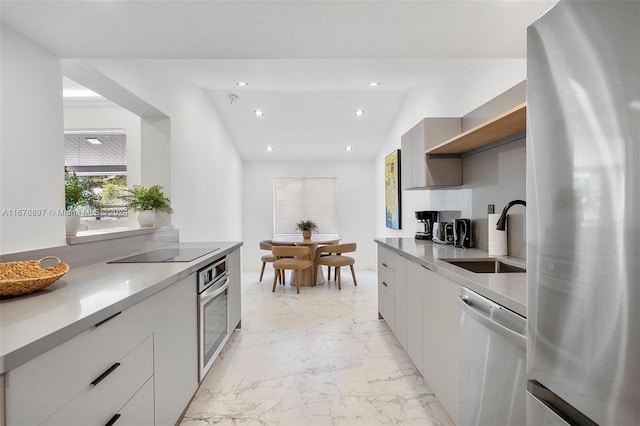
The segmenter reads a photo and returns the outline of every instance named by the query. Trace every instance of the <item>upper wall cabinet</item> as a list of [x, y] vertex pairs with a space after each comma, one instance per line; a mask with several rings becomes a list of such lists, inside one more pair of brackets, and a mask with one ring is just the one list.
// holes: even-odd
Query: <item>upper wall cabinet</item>
[[462, 161], [459, 156], [447, 157], [428, 158], [425, 152], [439, 145], [443, 142], [461, 133], [461, 118], [425, 118], [401, 137], [401, 155], [402, 185], [403, 189], [421, 189], [438, 186], [456, 186], [462, 184]]
[[522, 103], [493, 118], [458, 135], [426, 150], [426, 155], [443, 154], [462, 154], [502, 140], [516, 134], [526, 131], [526, 103]]

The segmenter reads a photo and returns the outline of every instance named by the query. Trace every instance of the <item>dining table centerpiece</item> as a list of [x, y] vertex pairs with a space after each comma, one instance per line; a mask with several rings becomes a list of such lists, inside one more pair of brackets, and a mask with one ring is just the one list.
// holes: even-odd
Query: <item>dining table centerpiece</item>
[[311, 237], [312, 231], [316, 230], [316, 232], [318, 228], [316, 224], [311, 220], [302, 220], [296, 224], [296, 230], [298, 230], [302, 231], [303, 239], [308, 241]]

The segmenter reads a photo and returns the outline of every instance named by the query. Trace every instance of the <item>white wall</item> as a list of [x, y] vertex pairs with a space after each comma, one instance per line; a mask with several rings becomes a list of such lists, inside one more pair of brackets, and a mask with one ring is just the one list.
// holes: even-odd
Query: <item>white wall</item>
[[[376, 173], [375, 182], [383, 182], [384, 157], [394, 150], [400, 148], [401, 136], [425, 117], [461, 117], [519, 83], [526, 78], [526, 59], [512, 59], [510, 60], [483, 60], [445, 78], [425, 85], [410, 91], [396, 119], [376, 160]], [[461, 211], [465, 214], [471, 214], [473, 190], [469, 188], [455, 189], [455, 197], [447, 197], [451, 205], [432, 206], [431, 193], [435, 191], [447, 191], [440, 189], [434, 190], [402, 191], [402, 210], [403, 230], [393, 230], [385, 227], [384, 204], [384, 187], [376, 184], [376, 237], [412, 237], [415, 232], [415, 211], [432, 209]]]
[[[241, 210], [242, 206], [242, 162], [229, 135], [205, 92], [196, 86], [178, 80], [165, 77], [152, 67], [138, 64], [134, 61], [102, 60], [93, 60], [86, 63], [169, 117], [170, 123], [162, 119], [158, 129], [151, 121], [143, 126], [143, 131], [153, 135], [153, 129], [160, 130], [170, 127], [170, 170], [157, 169], [154, 173], [157, 179], [170, 178], [170, 197], [174, 211], [172, 222], [180, 231], [180, 241], [207, 241], [242, 240]], [[151, 169], [154, 164], [144, 165], [147, 160], [145, 152], [153, 146], [145, 146], [146, 137], [143, 133], [143, 169]], [[156, 158], [157, 163], [162, 168], [163, 158]], [[105, 97], [109, 97], [107, 93], [102, 93]]]
[[[374, 194], [375, 180], [374, 161], [268, 161], [245, 161], [243, 171], [243, 211], [244, 233], [243, 261], [245, 269], [257, 269], [261, 265], [260, 258], [266, 252], [259, 250], [259, 241], [273, 237], [273, 177], [338, 177], [339, 236], [343, 242], [356, 242], [358, 246], [354, 255], [358, 268], [374, 269], [376, 261], [375, 243], [373, 244], [375, 224], [375, 201]], [[384, 205], [379, 208], [384, 214]], [[379, 183], [383, 185], [384, 181], [381, 177]]]
[[1, 49], [0, 72], [1, 76], [0, 189], [0, 211], [15, 209], [45, 209], [45, 216], [13, 216], [6, 212], [0, 218], [0, 254], [65, 244], [65, 231], [64, 216], [50, 215], [49, 210], [64, 209], [64, 150], [62, 104], [62, 77], [60, 61], [37, 45], [19, 35], [3, 25], [1, 31]]

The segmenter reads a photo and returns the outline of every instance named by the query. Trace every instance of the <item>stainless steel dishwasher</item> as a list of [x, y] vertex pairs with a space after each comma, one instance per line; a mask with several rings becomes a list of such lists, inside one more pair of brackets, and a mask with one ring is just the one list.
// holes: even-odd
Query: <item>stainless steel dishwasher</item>
[[468, 289], [463, 287], [459, 296], [459, 303], [462, 307], [460, 327], [461, 346], [460, 368], [460, 402], [459, 425], [464, 426], [514, 426], [525, 425], [526, 375], [526, 318]]

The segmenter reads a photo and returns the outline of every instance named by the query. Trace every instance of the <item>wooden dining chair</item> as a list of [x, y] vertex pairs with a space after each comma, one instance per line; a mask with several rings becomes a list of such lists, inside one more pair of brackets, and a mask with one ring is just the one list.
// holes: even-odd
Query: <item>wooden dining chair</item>
[[268, 240], [264, 240], [259, 243], [261, 250], [268, 250], [269, 252], [268, 254], [264, 254], [261, 258], [262, 264], [259, 280], [261, 282], [263, 278], [264, 271], [267, 263], [272, 263], [276, 260], [271, 252], [272, 248], [272, 244]]
[[[278, 277], [286, 270], [300, 271], [314, 267], [310, 248], [305, 246], [272, 246], [272, 252], [275, 259], [273, 263], [274, 271], [273, 287], [272, 292], [275, 292]], [[297, 292], [299, 295], [299, 290], [300, 278], [295, 279]], [[281, 277], [281, 283], [284, 283], [283, 279]], [[312, 270], [310, 275], [313, 276]]]
[[[351, 257], [342, 255], [344, 253], [355, 252], [356, 248], [356, 243], [347, 243], [343, 244], [322, 246], [316, 250], [315, 264], [319, 266], [324, 265], [328, 266], [328, 276], [330, 279], [331, 273], [331, 267], [334, 267], [334, 277], [338, 284], [338, 289], [341, 290], [341, 277], [340, 268], [343, 266], [349, 266], [351, 271], [354, 283], [357, 287], [357, 282], [354, 269], [355, 260]], [[314, 273], [314, 275], [317, 275], [317, 267]]]

